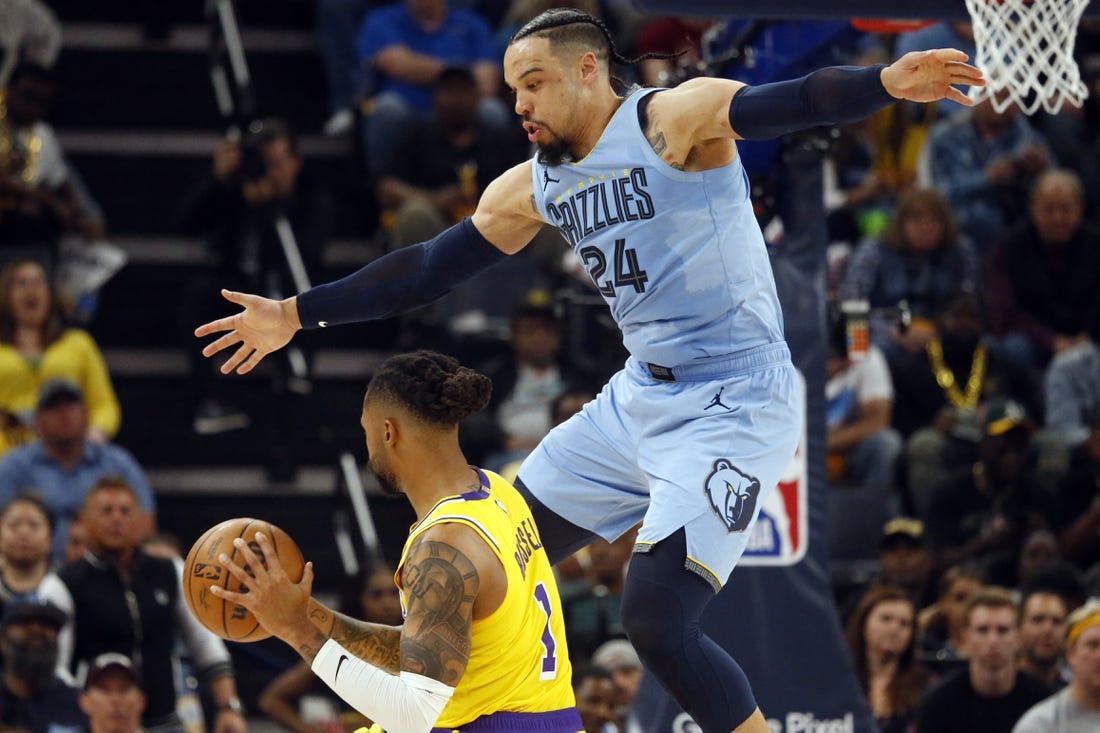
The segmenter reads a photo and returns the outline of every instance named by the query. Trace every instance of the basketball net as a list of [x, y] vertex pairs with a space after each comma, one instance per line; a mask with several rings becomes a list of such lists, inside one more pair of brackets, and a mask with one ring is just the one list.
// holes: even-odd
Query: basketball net
[[1015, 102], [1029, 116], [1041, 107], [1050, 113], [1057, 113], [1065, 101], [1080, 108], [1089, 93], [1081, 79], [1073, 54], [1076, 32], [1081, 16], [1091, 0], [966, 0], [966, 6], [972, 19], [978, 59], [971, 61], [982, 70], [986, 79], [986, 87], [971, 87], [969, 96], [976, 102], [989, 96], [996, 111], [1002, 112]]

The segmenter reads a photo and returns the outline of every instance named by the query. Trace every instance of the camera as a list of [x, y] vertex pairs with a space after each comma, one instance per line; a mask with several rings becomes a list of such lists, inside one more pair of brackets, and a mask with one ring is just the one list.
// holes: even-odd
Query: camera
[[267, 129], [268, 125], [265, 120], [257, 119], [250, 123], [240, 143], [241, 151], [241, 161], [240, 170], [242, 178], [247, 181], [258, 181], [266, 176], [266, 167], [261, 154], [261, 145], [272, 138], [271, 131]]

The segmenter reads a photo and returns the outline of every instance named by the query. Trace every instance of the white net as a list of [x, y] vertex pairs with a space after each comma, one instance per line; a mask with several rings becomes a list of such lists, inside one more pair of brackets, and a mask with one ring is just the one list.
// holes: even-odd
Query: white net
[[1081, 16], [1091, 0], [966, 0], [966, 5], [972, 19], [978, 59], [971, 61], [985, 73], [986, 87], [971, 87], [970, 97], [977, 102], [989, 95], [997, 111], [1003, 111], [1015, 103], [1030, 116], [1041, 107], [1055, 114], [1065, 102], [1080, 107], [1088, 95], [1086, 86], [1081, 80], [1073, 54], [1076, 32]]

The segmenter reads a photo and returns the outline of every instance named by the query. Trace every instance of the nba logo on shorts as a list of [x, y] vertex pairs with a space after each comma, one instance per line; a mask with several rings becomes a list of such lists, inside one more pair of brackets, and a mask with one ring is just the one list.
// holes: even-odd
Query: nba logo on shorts
[[808, 543], [808, 522], [807, 503], [808, 481], [806, 449], [806, 426], [804, 421], [801, 439], [795, 454], [780, 480], [776, 491], [768, 493], [749, 537], [747, 547], [738, 566], [787, 566], [796, 564], [804, 557]]

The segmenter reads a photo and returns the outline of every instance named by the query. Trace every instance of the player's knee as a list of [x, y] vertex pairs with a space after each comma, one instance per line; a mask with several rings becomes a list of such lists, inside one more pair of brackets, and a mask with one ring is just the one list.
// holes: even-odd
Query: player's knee
[[679, 609], [672, 610], [667, 599], [660, 599], [651, 594], [638, 592], [636, 585], [633, 593], [628, 591], [624, 595], [621, 613], [622, 624], [631, 642], [641, 658], [647, 661], [674, 656], [677, 650], [683, 647], [685, 630], [683, 616], [679, 613]]

